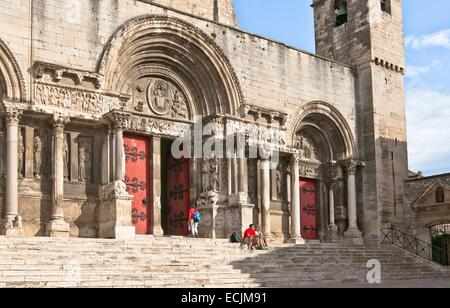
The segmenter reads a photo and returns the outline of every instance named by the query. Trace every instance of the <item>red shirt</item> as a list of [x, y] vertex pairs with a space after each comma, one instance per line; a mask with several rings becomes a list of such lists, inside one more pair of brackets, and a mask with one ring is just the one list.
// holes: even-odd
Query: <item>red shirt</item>
[[244, 239], [252, 237], [255, 237], [256, 236], [256, 232], [255, 230], [250, 228], [251, 229], [247, 229], [244, 234]]
[[191, 208], [188, 212], [188, 219], [189, 221], [193, 219], [194, 219], [194, 214], [196, 211], [195, 209]]

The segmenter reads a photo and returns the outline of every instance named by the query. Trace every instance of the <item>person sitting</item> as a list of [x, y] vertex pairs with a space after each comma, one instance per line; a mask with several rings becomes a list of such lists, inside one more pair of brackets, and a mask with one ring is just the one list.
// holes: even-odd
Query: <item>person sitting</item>
[[255, 226], [252, 223], [246, 231], [245, 231], [243, 240], [245, 244], [247, 244], [249, 250], [253, 250], [255, 245], [256, 246], [258, 245], [257, 243]]
[[268, 246], [265, 240], [262, 232], [258, 226], [256, 229], [256, 236], [257, 248], [263, 250], [268, 250]]

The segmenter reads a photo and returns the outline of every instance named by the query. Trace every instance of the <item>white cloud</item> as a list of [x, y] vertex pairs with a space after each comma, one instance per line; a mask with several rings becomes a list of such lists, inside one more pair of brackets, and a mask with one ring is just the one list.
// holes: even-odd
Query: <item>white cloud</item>
[[445, 90], [441, 91], [429, 88], [413, 88], [406, 91], [408, 126], [409, 158], [410, 169], [415, 170], [420, 170], [429, 175], [435, 173], [450, 172], [450, 90]]
[[411, 79], [415, 79], [419, 77], [421, 75], [428, 73], [432, 71], [442, 70], [443, 67], [441, 61], [435, 58], [429, 66], [421, 66], [407, 65], [406, 68], [406, 77], [410, 78]]
[[446, 30], [439, 31], [431, 34], [420, 36], [410, 36], [405, 39], [406, 46], [409, 46], [415, 49], [421, 49], [429, 47], [442, 47], [450, 49], [450, 29], [444, 29]]

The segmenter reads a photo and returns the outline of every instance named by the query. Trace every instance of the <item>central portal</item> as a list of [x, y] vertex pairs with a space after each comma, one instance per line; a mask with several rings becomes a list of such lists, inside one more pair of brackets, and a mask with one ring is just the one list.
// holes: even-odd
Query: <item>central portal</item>
[[163, 140], [162, 145], [162, 171], [161, 180], [163, 186], [162, 189], [162, 226], [165, 234], [173, 236], [185, 236], [189, 234], [188, 227], [188, 221], [187, 217], [190, 206], [190, 160], [185, 158], [179, 159], [175, 159], [171, 153], [171, 146], [172, 142], [169, 140]]

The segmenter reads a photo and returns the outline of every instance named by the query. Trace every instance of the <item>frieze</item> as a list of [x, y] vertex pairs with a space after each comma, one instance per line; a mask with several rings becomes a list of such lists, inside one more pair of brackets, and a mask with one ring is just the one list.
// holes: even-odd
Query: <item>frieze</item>
[[306, 160], [302, 159], [300, 162], [299, 167], [300, 176], [310, 178], [320, 178], [321, 176], [321, 165], [320, 163], [316, 163]]
[[95, 92], [79, 90], [67, 87], [60, 87], [43, 84], [35, 84], [35, 105], [39, 105], [87, 113], [100, 114], [104, 114], [114, 109], [121, 109], [121, 102], [119, 97]]
[[191, 126], [190, 124], [184, 123], [174, 122], [156, 119], [135, 116], [131, 116], [128, 122], [127, 130], [136, 132], [140, 132], [164, 136], [175, 137], [183, 137], [186, 132], [190, 130]]

